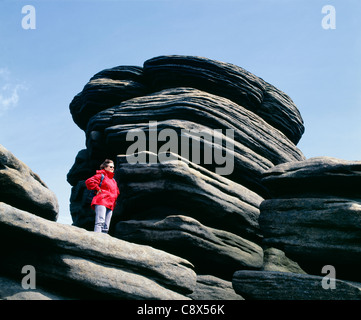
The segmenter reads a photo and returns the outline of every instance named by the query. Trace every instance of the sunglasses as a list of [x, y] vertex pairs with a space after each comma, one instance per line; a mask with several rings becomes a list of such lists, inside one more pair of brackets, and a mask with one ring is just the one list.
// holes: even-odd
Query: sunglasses
[[106, 167], [113, 168], [114, 170], [114, 166], [107, 165], [109, 166]]

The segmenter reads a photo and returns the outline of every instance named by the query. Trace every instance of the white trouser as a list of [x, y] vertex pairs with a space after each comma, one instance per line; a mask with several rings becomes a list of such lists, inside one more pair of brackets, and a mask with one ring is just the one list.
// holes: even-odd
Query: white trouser
[[95, 205], [95, 223], [94, 232], [99, 232], [108, 233], [109, 229], [110, 222], [112, 215], [112, 210], [109, 209], [104, 206], [100, 205]]

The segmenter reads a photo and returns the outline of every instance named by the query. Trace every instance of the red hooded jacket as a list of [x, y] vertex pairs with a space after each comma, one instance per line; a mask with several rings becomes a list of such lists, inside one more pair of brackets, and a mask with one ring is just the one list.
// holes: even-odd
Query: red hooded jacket
[[[110, 210], [114, 210], [115, 205], [117, 198], [120, 193], [118, 188], [117, 183], [113, 178], [115, 173], [105, 170], [97, 170], [95, 175], [86, 180], [85, 182], [87, 189], [97, 191], [101, 190], [101, 192], [94, 197], [91, 204], [93, 210], [95, 205], [102, 205], [110, 209]], [[105, 175], [100, 188], [99, 186], [101, 179], [101, 174]]]

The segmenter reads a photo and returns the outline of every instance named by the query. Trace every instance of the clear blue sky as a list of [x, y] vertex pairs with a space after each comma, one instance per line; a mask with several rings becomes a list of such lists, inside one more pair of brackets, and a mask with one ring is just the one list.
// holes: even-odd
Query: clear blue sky
[[[74, 96], [80, 91], [92, 75], [101, 70], [119, 65], [142, 65], [144, 61], [155, 56], [167, 54], [197, 55], [238, 65], [259, 76], [285, 92], [294, 100], [304, 119], [306, 131], [298, 146], [308, 158], [318, 156], [330, 156], [348, 160], [361, 160], [361, 0], [232, 0], [208, 0], [80, 1], [31, 0], [25, 1], [1, 0], [0, 8], [0, 143], [37, 173], [56, 194], [60, 205], [59, 223], [71, 223], [69, 209], [70, 186], [66, 181], [66, 174], [73, 164], [77, 152], [85, 147], [84, 133], [73, 123], [69, 110], [69, 104]], [[33, 5], [36, 10], [36, 29], [24, 30], [21, 24], [23, 18], [22, 9], [24, 5]], [[321, 11], [324, 5], [333, 5], [336, 10], [336, 29], [323, 30], [321, 22], [325, 15]]]

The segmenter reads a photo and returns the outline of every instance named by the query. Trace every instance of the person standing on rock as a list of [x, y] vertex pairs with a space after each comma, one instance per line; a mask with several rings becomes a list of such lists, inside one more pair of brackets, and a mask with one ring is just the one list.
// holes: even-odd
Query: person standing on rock
[[87, 189], [96, 191], [96, 194], [93, 199], [91, 203], [91, 207], [95, 212], [95, 221], [94, 232], [99, 232], [108, 233], [111, 219], [117, 198], [120, 194], [117, 183], [114, 178], [114, 161], [107, 159], [100, 165], [100, 170], [97, 170], [95, 175], [86, 180], [85, 182]]

